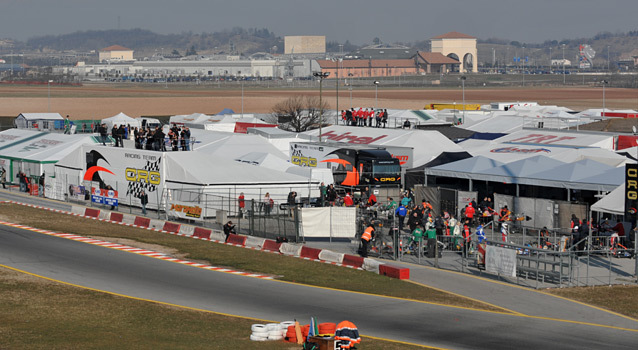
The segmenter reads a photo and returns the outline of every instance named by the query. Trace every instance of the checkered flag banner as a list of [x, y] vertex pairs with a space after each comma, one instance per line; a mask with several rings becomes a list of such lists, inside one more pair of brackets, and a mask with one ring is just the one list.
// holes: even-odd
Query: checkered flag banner
[[[146, 182], [139, 181], [133, 182], [134, 181], [129, 181], [127, 190], [126, 195], [133, 194], [133, 196], [137, 197], [143, 188], [147, 194], [156, 191], [157, 185]], [[150, 173], [153, 172], [160, 173], [160, 163], [162, 158], [158, 157], [157, 161], [147, 161], [147, 164], [142, 168]]]

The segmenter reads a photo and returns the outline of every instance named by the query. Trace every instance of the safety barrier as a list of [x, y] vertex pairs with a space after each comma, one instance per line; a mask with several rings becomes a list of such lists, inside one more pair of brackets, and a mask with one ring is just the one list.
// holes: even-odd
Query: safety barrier
[[409, 269], [390, 265], [382, 264], [383, 265], [379, 265], [379, 274], [382, 275], [394, 278], [401, 279], [409, 279]]
[[253, 236], [246, 236], [245, 245], [247, 247], [258, 249], [262, 248], [266, 239], [264, 238], [257, 237]]
[[201, 238], [209, 239], [210, 238], [210, 234], [212, 231], [212, 230], [204, 228], [199, 227], [195, 227], [195, 230], [193, 230], [193, 236]]
[[84, 211], [84, 216], [96, 218], [98, 218], [100, 214], [100, 210], [98, 209], [86, 208], [85, 213]]
[[168, 222], [168, 221], [164, 223], [162, 230], [165, 231], [173, 233], [178, 233], [180, 230], [181, 225], [176, 223]]
[[229, 234], [228, 238], [226, 242], [226, 243], [238, 245], [243, 246], [245, 246], [247, 236], [243, 236], [234, 234]]
[[141, 217], [137, 216], [134, 221], [134, 225], [148, 228], [150, 224], [150, 219], [145, 217]]
[[329, 250], [321, 250], [321, 251], [318, 256], [320, 260], [340, 264], [344, 261], [343, 260], [345, 254], [333, 252]]
[[343, 258], [342, 264], [345, 265], [354, 267], [358, 268], [362, 267], [364, 262], [364, 258], [357, 256], [346, 254], [345, 254]]
[[319, 255], [322, 249], [318, 249], [305, 246], [302, 246], [302, 248], [299, 255], [301, 258], [305, 258], [314, 260], [315, 259], [319, 259]]
[[266, 239], [262, 247], [262, 250], [270, 251], [274, 252], [278, 252], [280, 251], [280, 247], [282, 243], [279, 243], [273, 240], [270, 240]]
[[111, 221], [118, 222], [122, 222], [123, 220], [124, 215], [122, 213], [112, 212], [111, 212], [109, 220]]

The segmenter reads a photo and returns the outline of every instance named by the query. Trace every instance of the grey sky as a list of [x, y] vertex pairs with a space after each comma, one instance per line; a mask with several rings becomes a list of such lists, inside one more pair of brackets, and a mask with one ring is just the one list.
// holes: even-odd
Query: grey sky
[[77, 31], [117, 29], [119, 16], [121, 29], [141, 28], [164, 34], [192, 31], [196, 33], [219, 31], [235, 27], [252, 28], [267, 28], [279, 36], [292, 35], [325, 35], [328, 41], [351, 42], [355, 44], [370, 43], [375, 36], [385, 42], [412, 42], [426, 39], [451, 31], [458, 31], [484, 39], [492, 37], [531, 43], [538, 43], [548, 39], [556, 40], [589, 37], [603, 31], [612, 32], [638, 30], [635, 19], [638, 8], [638, 1], [634, 0], [445, 0], [441, 1], [411, 0], [235, 0], [228, 1], [206, 0], [0, 0], [0, 38], [26, 39], [49, 34], [64, 34]]

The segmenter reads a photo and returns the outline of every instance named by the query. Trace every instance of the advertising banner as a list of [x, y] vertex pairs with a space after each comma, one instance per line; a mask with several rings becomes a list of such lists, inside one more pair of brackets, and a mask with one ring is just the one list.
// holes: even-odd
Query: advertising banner
[[110, 189], [106, 189], [92, 188], [91, 201], [100, 204], [104, 204], [112, 206], [118, 206], [118, 191]]
[[202, 208], [197, 205], [197, 203], [191, 203], [175, 201], [170, 201], [168, 208], [168, 212], [169, 216], [171, 216], [190, 220], [203, 221], [203, 212]]
[[[100, 197], [122, 200], [126, 203], [137, 202], [133, 199], [138, 197], [143, 189], [148, 196], [149, 202], [147, 208], [157, 208], [159, 199], [164, 182], [163, 155], [158, 152], [126, 149], [112, 147], [107, 149], [99, 146], [84, 146], [83, 151], [85, 164], [82, 176], [83, 181], [93, 181], [93, 188], [104, 189], [110, 187], [115, 190], [114, 196], [102, 196]], [[93, 190], [91, 195], [96, 196]]]
[[493, 246], [487, 244], [485, 254], [485, 268], [487, 272], [507, 276], [516, 277], [516, 250]]
[[627, 163], [625, 166], [625, 201], [624, 199], [625, 208], [624, 213], [625, 217], [625, 221], [629, 221], [633, 222], [636, 218], [638, 205], [638, 165], [634, 163]]

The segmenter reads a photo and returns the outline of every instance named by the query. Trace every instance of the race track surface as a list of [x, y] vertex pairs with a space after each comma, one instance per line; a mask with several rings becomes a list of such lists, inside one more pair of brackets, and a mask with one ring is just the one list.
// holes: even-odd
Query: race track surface
[[247, 277], [207, 270], [24, 230], [2, 225], [0, 229], [0, 264], [50, 278], [87, 287], [130, 296], [206, 310], [273, 321], [296, 319], [303, 320], [315, 316], [322, 322], [337, 322], [347, 319], [355, 323], [362, 334], [430, 346], [456, 349], [473, 348], [558, 348], [563, 349], [608, 348], [612, 343], [614, 349], [634, 349], [638, 341], [638, 331], [634, 330], [547, 319], [486, 312], [370, 295], [333, 290]]

